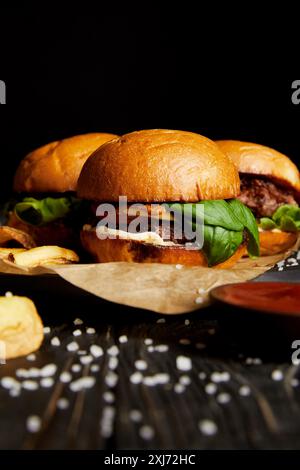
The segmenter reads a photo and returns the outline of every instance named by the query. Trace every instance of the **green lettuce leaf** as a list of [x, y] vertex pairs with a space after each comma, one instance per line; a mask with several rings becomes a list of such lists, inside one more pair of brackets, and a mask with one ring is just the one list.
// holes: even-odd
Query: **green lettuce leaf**
[[299, 206], [293, 205], [281, 205], [276, 211], [271, 218], [264, 218], [260, 219], [260, 225], [263, 230], [270, 230], [277, 229], [288, 232], [296, 232], [300, 230], [300, 210]]
[[278, 228], [276, 224], [272, 219], [264, 217], [266, 218], [260, 218], [260, 225], [263, 230], [272, 230]]
[[40, 225], [48, 223], [53, 221], [57, 219], [65, 217], [70, 211], [73, 202], [72, 199], [67, 197], [57, 198], [48, 197], [44, 199], [40, 200], [34, 198], [28, 197], [23, 199], [23, 201], [16, 204], [15, 207], [15, 212], [18, 218], [23, 221], [30, 224], [35, 225]]

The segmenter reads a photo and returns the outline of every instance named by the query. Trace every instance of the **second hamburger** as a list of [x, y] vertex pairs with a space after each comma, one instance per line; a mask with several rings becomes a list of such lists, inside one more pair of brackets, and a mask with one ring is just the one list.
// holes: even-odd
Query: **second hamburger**
[[[243, 255], [246, 249], [252, 257], [259, 256], [258, 229], [254, 216], [246, 206], [236, 199], [240, 192], [240, 182], [237, 170], [231, 160], [223, 154], [215, 143], [200, 135], [188, 132], [156, 129], [130, 133], [103, 145], [85, 162], [78, 181], [78, 197], [90, 201], [90, 213], [81, 233], [82, 244], [97, 262], [123, 261], [142, 262], [152, 262], [188, 265], [230, 267]], [[197, 226], [194, 214], [198, 204], [204, 209], [203, 246], [191, 246], [183, 236], [175, 238], [172, 217], [165, 207], [174, 203], [177, 213], [186, 211], [191, 214], [193, 228], [197, 231]], [[129, 204], [142, 203], [148, 215], [159, 219], [170, 218], [170, 228], [167, 232], [163, 230], [163, 224], [158, 224], [154, 232], [149, 222], [146, 230], [134, 234], [127, 225], [121, 224], [120, 197], [125, 197]], [[116, 208], [116, 217], [113, 224], [105, 227], [101, 224], [101, 217], [96, 217], [97, 206], [104, 203], [111, 204]], [[130, 209], [125, 209], [129, 224], [131, 214]], [[100, 232], [106, 233], [107, 237], [98, 236]], [[152, 209], [152, 204], [156, 204], [156, 213]]]

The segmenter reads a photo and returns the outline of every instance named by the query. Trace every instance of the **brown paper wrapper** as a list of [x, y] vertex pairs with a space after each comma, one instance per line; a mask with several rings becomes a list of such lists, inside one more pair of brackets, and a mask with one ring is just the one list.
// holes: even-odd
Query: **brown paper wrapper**
[[74, 285], [106, 300], [134, 307], [151, 310], [163, 314], [180, 314], [194, 311], [209, 305], [209, 293], [212, 288], [222, 285], [247, 281], [255, 278], [272, 268], [277, 262], [288, 257], [299, 246], [299, 242], [293, 249], [283, 254], [269, 257], [262, 257], [256, 260], [245, 258], [238, 262], [234, 268], [225, 270], [199, 267], [182, 267], [171, 265], [124, 263], [126, 262], [94, 264], [67, 265], [63, 266], [57, 265], [29, 269], [16, 266], [12, 263], [0, 259], [0, 273], [29, 275], [33, 276], [47, 274], [57, 275]]

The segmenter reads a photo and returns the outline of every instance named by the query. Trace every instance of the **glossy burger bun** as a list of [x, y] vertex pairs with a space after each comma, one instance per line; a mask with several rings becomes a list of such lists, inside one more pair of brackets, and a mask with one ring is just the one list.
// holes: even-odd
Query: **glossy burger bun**
[[95, 151], [85, 163], [78, 181], [78, 197], [85, 199], [102, 202], [117, 202], [120, 196], [127, 196], [129, 202], [196, 202], [200, 200], [227, 199], [237, 197], [240, 191], [239, 175], [233, 163], [219, 148], [214, 142], [198, 134], [181, 131], [155, 129], [133, 132], [113, 140]]
[[276, 181], [284, 186], [294, 190], [300, 197], [300, 178], [299, 171], [295, 164], [285, 155], [271, 148], [257, 144], [231, 140], [221, 140], [216, 142], [222, 152], [226, 154], [234, 163], [237, 167], [240, 174], [246, 174], [264, 176]]
[[[94, 261], [99, 263], [106, 262], [125, 262], [148, 263], [173, 264], [177, 264], [189, 266], [199, 266], [208, 267], [207, 259], [201, 250], [189, 250], [182, 246], [160, 246], [142, 242], [122, 239], [118, 238], [114, 239], [98, 239], [95, 229], [81, 230], [81, 241], [85, 250], [91, 254]], [[230, 268], [245, 254], [246, 249], [245, 245], [241, 245], [233, 256], [224, 262], [213, 267], [225, 269]]]
[[80, 135], [51, 143], [37, 149], [28, 154], [21, 162], [16, 172], [14, 179], [13, 188], [15, 192], [36, 193], [44, 193], [76, 191], [77, 183], [78, 178], [83, 165], [89, 156], [99, 147], [117, 136], [113, 134], [103, 133], [90, 133], [88, 134]]
[[282, 253], [291, 248], [296, 244], [298, 237], [297, 233], [278, 231], [279, 232], [268, 231], [264, 231], [259, 233], [260, 245], [260, 253], [262, 256], [273, 255]]

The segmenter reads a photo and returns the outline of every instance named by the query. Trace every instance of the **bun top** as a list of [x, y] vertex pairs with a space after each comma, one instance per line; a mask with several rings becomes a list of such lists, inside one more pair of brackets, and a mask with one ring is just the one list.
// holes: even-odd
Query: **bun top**
[[13, 186], [14, 191], [19, 192], [59, 192], [76, 191], [77, 183], [78, 178], [83, 165], [89, 156], [99, 147], [106, 142], [116, 137], [116, 135], [104, 133], [90, 133], [69, 138], [51, 143], [37, 149], [28, 154], [21, 162], [15, 174]]
[[81, 198], [98, 201], [116, 202], [120, 196], [127, 196], [129, 202], [164, 202], [171, 201], [196, 202], [201, 200], [234, 198], [240, 193], [240, 185], [238, 172], [229, 158], [223, 154], [214, 142], [200, 135], [189, 132], [157, 129], [133, 132], [122, 136], [106, 144], [93, 153], [84, 165], [78, 181], [78, 194]]
[[298, 168], [296, 166], [288, 157], [277, 151], [268, 147], [257, 144], [230, 140], [225, 140], [221, 141], [217, 141], [218, 146], [223, 152], [229, 156], [237, 167], [240, 173], [265, 176], [271, 179], [276, 180], [283, 185], [291, 188], [298, 192], [300, 191], [300, 177]]

